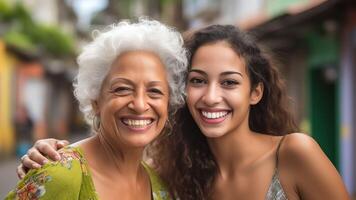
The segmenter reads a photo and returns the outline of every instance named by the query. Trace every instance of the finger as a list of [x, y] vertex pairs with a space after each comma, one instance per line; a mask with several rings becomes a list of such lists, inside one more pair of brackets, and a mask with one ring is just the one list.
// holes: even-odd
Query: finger
[[42, 156], [48, 156], [51, 160], [55, 160], [55, 161], [60, 159], [60, 156], [58, 152], [55, 150], [58, 150], [49, 144], [47, 143], [39, 143], [36, 147], [36, 148], [39, 152], [39, 153], [43, 154], [40, 156], [44, 157]]
[[59, 141], [59, 140], [51, 138], [49, 138], [45, 139], [37, 140], [34, 145], [35, 148], [44, 144], [48, 144], [49, 145], [53, 147], [51, 148], [56, 148], [57, 141]]
[[16, 172], [19, 179], [23, 179], [24, 178], [26, 174], [26, 170], [24, 166], [21, 164], [17, 167], [17, 168]]
[[[47, 139], [45, 139], [39, 140], [35, 143], [34, 148], [38, 149], [38, 151], [46, 157], [47, 155], [50, 159], [54, 160], [58, 160], [60, 159], [60, 155], [55, 151], [58, 149], [57, 144], [59, 140], [51, 138]], [[64, 145], [65, 143], [64, 141], [64, 143], [62, 142]]]
[[57, 149], [60, 149], [68, 145], [70, 143], [66, 140], [60, 140], [58, 141], [57, 142]]
[[[27, 159], [40, 165], [43, 165], [50, 161], [43, 155], [41, 153], [37, 148], [33, 147], [29, 149], [27, 153], [27, 155], [29, 156], [22, 160], [24, 161], [27, 160]], [[25, 166], [30, 168], [32, 168], [26, 165]], [[22, 162], [23, 164], [25, 163], [23, 162]]]
[[41, 168], [41, 165], [40, 164], [35, 162], [28, 157], [30, 156], [24, 156], [24, 158], [23, 156], [21, 160], [22, 162], [22, 166], [23, 164], [24, 168], [32, 169], [36, 169]]

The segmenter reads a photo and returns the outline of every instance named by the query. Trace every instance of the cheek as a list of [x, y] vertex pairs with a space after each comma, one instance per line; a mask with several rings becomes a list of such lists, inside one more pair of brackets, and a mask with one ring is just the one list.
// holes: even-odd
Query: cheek
[[119, 110], [124, 107], [125, 107], [126, 103], [125, 98], [114, 98], [107, 100], [108, 101], [102, 103], [101, 108], [100, 110], [105, 113], [113, 113]]
[[193, 88], [188, 86], [186, 90], [187, 95], [186, 102], [188, 106], [189, 107], [195, 106], [194, 105], [198, 101], [201, 91], [199, 89]]
[[250, 104], [249, 95], [250, 94], [242, 91], [235, 91], [233, 92], [226, 92], [224, 95], [225, 99], [226, 99], [228, 104], [232, 107], [239, 108], [247, 106], [251, 105]]
[[157, 104], [154, 104], [154, 109], [156, 113], [158, 118], [157, 129], [157, 133], [161, 133], [165, 126], [168, 119], [168, 100], [160, 100], [155, 103]]
[[165, 99], [167, 98], [159, 100], [158, 100], [153, 104], [156, 111], [160, 118], [166, 120], [168, 115], [168, 105], [169, 107], [168, 102], [169, 104], [168, 99], [169, 98]]

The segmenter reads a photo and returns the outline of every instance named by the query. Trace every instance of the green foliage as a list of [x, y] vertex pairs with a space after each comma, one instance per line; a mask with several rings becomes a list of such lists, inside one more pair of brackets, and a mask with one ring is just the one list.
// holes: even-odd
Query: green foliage
[[74, 53], [73, 38], [59, 31], [56, 27], [47, 26], [39, 25], [37, 27], [32, 30], [33, 37], [34, 41], [42, 45], [42, 48], [50, 52], [55, 55], [61, 56], [65, 56], [67, 54], [72, 54]]
[[17, 48], [24, 51], [38, 51], [51, 56], [70, 56], [75, 53], [73, 37], [63, 32], [57, 27], [51, 26], [47, 26], [35, 23], [32, 19], [29, 13], [22, 4], [17, 3], [13, 6], [8, 5], [4, 0], [0, 0], [0, 26], [8, 27], [0, 36], [4, 38], [5, 42], [12, 45]]
[[176, 0], [159, 0], [160, 5], [163, 5], [161, 6], [165, 5], [176, 2]]
[[0, 23], [13, 23], [30, 24], [28, 25], [34, 24], [30, 15], [23, 5], [18, 3], [17, 3], [13, 6], [11, 6], [5, 3], [4, 1], [0, 0]]
[[7, 32], [4, 36], [4, 38], [3, 38], [6, 43], [10, 45], [26, 51], [35, 51], [36, 48], [29, 37], [26, 35], [20, 32], [14, 31], [10, 31], [12, 32]]
[[2, 0], [0, 0], [0, 21], [4, 21], [9, 18], [9, 16], [11, 13], [11, 9], [8, 4], [7, 4]]

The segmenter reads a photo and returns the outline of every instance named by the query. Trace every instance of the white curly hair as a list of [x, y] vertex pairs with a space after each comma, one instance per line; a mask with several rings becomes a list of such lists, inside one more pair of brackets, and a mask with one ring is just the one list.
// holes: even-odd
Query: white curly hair
[[95, 30], [93, 33], [93, 41], [86, 46], [78, 57], [77, 61], [79, 66], [78, 74], [74, 82], [74, 94], [79, 102], [79, 106], [84, 115], [86, 121], [92, 128], [95, 115], [92, 105], [92, 101], [97, 99], [100, 92], [101, 86], [113, 62], [121, 53], [136, 50], [146, 50], [157, 54], [165, 65], [168, 77], [168, 81], [170, 90], [169, 107], [170, 114], [174, 113], [176, 110], [184, 104], [184, 94], [185, 80], [187, 68], [187, 57], [185, 48], [183, 46], [184, 43], [181, 34], [173, 28], [167, 26], [155, 20], [151, 20], [146, 18], [139, 18], [137, 22], [132, 22], [125, 20], [109, 26], [103, 31]]

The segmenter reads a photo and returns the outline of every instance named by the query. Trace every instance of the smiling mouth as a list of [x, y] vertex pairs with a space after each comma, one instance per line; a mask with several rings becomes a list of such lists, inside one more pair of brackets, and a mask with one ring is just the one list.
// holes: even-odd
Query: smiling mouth
[[208, 111], [200, 110], [201, 118], [202, 116], [203, 121], [210, 124], [214, 124], [219, 123], [225, 120], [226, 116], [231, 112], [229, 111]]
[[124, 118], [120, 120], [122, 121], [122, 123], [131, 129], [136, 130], [144, 130], [146, 129], [152, 124], [153, 120], [154, 119], [134, 119]]

